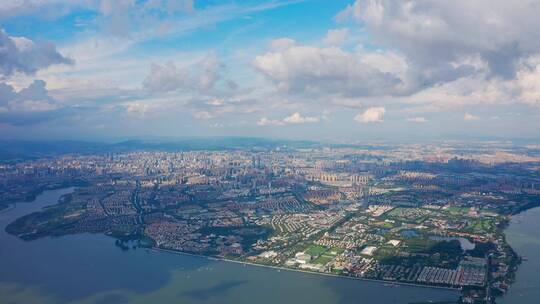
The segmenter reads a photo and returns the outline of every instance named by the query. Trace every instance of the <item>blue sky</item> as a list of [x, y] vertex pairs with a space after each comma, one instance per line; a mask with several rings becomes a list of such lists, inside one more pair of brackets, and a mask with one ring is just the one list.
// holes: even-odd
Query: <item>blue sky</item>
[[527, 0], [505, 1], [501, 0], [457, 1], [416, 0], [402, 1], [378, 0], [233, 1], [171, 0], [26, 0], [16, 1], [0, 0], [0, 138], [110, 140], [145, 137], [224, 136], [253, 136], [334, 141], [466, 138], [521, 138], [538, 139], [540, 126], [540, 40], [539, 1]]

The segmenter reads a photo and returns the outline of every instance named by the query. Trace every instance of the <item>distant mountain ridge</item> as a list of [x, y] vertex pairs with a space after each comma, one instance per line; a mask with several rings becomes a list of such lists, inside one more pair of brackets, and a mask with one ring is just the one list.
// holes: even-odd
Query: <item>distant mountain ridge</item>
[[141, 150], [178, 151], [203, 150], [259, 149], [274, 149], [280, 147], [303, 148], [307, 148], [320, 146], [320, 143], [312, 141], [281, 140], [249, 137], [203, 137], [199, 138], [189, 138], [170, 140], [131, 140], [114, 143], [89, 142], [68, 140], [48, 141], [0, 140], [0, 161], [12, 161], [66, 154], [112, 153], [125, 152]]

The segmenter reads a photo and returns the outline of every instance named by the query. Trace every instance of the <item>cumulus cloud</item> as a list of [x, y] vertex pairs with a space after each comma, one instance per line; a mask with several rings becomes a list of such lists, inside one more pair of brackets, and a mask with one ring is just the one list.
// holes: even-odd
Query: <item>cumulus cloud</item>
[[[449, 2], [417, 0], [405, 1], [377, 0], [356, 0], [337, 15], [336, 20], [344, 22], [350, 20], [357, 21], [371, 38], [370, 42], [388, 53], [398, 54], [404, 58], [408, 67], [400, 74], [400, 79], [406, 84], [401, 97], [390, 90], [390, 95], [408, 103], [425, 103], [437, 108], [449, 110], [457, 106], [476, 105], [496, 105], [512, 103], [526, 103], [532, 105], [540, 105], [540, 32], [531, 29], [540, 27], [540, 6], [536, 1], [520, 0], [510, 2], [502, 0], [482, 0], [476, 1], [458, 0]], [[370, 56], [372, 61], [385, 62], [376, 57], [376, 52], [367, 52], [365, 56]]]
[[153, 92], [168, 92], [180, 90], [196, 90], [206, 92], [212, 89], [220, 79], [220, 72], [223, 67], [216, 55], [211, 53], [196, 64], [187, 67], [177, 68], [175, 64], [171, 61], [162, 65], [155, 63], [151, 63], [150, 71], [143, 83], [144, 88]]
[[361, 113], [357, 114], [354, 118], [355, 121], [363, 123], [376, 123], [383, 122], [384, 114], [385, 116], [386, 111], [384, 107], [372, 107]]
[[292, 115], [285, 118], [283, 120], [284, 123], [293, 124], [314, 123], [315, 123], [319, 121], [319, 118], [317, 117], [302, 116], [300, 113], [297, 112], [293, 114]]
[[419, 123], [423, 123], [427, 122], [427, 119], [424, 117], [410, 117], [412, 118], [407, 118], [407, 121], [410, 122]]
[[265, 117], [261, 118], [257, 123], [257, 125], [262, 126], [283, 126], [289, 124], [299, 124], [312, 123], [316, 123], [320, 121], [319, 117], [315, 117], [305, 116], [301, 115], [298, 111], [280, 120], [272, 120]]
[[279, 120], [272, 120], [265, 117], [262, 117], [257, 123], [257, 125], [262, 126], [282, 126], [286, 124], [283, 121]]
[[294, 45], [279, 51], [272, 51], [256, 57], [253, 62], [253, 66], [277, 86], [282, 91], [294, 93], [336, 93], [353, 96], [372, 96], [388, 94], [400, 90], [401, 81], [398, 75], [386, 71], [382, 71], [378, 66], [362, 60], [361, 54], [351, 53], [336, 47], [321, 48], [310, 46]]
[[274, 51], [282, 51], [287, 49], [296, 45], [296, 41], [292, 39], [288, 38], [278, 38], [280, 39], [275, 39], [270, 42], [270, 49]]
[[41, 80], [34, 80], [29, 86], [18, 91], [8, 84], [0, 83], [0, 123], [5, 123], [13, 125], [28, 125], [61, 117], [62, 112], [69, 111], [50, 96], [46, 88], [46, 83]]
[[450, 110], [457, 107], [463, 107], [469, 105], [492, 105], [500, 103], [504, 103], [512, 101], [511, 92], [500, 80], [495, 80], [487, 81], [481, 76], [463, 78], [436, 86], [428, 88], [412, 96], [405, 101], [406, 103], [430, 105], [439, 110]]
[[540, 55], [536, 55], [523, 60], [517, 73], [515, 84], [516, 88], [521, 94], [517, 97], [524, 102], [533, 105], [540, 105]]
[[174, 91], [180, 88], [190, 85], [190, 81], [186, 72], [178, 69], [173, 62], [169, 62], [163, 65], [160, 65], [156, 63], [152, 63], [150, 69], [149, 75], [144, 79], [143, 83], [143, 87], [151, 91], [158, 92], [165, 92]]
[[131, 27], [130, 13], [130, 9], [135, 6], [135, 0], [101, 0], [99, 6], [99, 10], [102, 15], [107, 21], [106, 25], [109, 33], [116, 36], [125, 36], [129, 34]]
[[13, 87], [5, 83], [0, 83], [0, 106], [4, 106], [17, 95]]
[[130, 102], [125, 105], [125, 109], [128, 115], [143, 117], [145, 116], [150, 112], [152, 111], [152, 107], [150, 104], [141, 102]]
[[36, 80], [32, 83], [18, 92], [11, 86], [4, 83], [0, 83], [0, 105], [4, 110], [4, 112], [35, 112], [52, 110], [57, 108], [56, 102], [48, 95], [48, 91], [46, 89], [46, 83], [41, 80]]
[[481, 118], [478, 116], [474, 115], [467, 112], [464, 115], [464, 120], [467, 121], [473, 121], [478, 120]]
[[223, 99], [219, 98], [215, 98], [215, 99], [210, 100], [206, 102], [204, 102], [208, 105], [217, 107], [222, 106], [226, 103], [225, 102]]
[[199, 73], [199, 88], [205, 91], [213, 88], [216, 83], [220, 78], [219, 72], [223, 65], [220, 62], [218, 58], [215, 53], [211, 53], [204, 58], [200, 63], [201, 69]]
[[323, 43], [327, 45], [334, 46], [340, 45], [344, 43], [348, 38], [349, 34], [349, 30], [348, 28], [345, 28], [341, 29], [333, 29], [328, 31], [326, 35], [323, 39]]
[[0, 29], [0, 78], [10, 76], [16, 72], [27, 74], [32, 74], [39, 70], [55, 64], [73, 64], [72, 60], [64, 56], [57, 51], [55, 45], [47, 42], [37, 43], [29, 39], [22, 37], [14, 37], [10, 36], [2, 29]]
[[376, 42], [386, 47], [394, 48], [406, 53], [409, 58], [424, 67], [436, 64], [456, 62], [463, 58], [479, 55], [481, 59], [487, 63], [491, 74], [511, 79], [515, 74], [515, 65], [520, 58], [532, 52], [537, 53], [540, 49], [540, 32], [531, 29], [540, 27], [540, 19], [536, 17], [540, 12], [540, 6], [535, 1], [525, 0], [508, 1], [502, 0], [482, 0], [478, 1], [458, 0], [449, 2], [417, 0], [407, 1], [375, 0], [358, 0], [337, 15], [337, 20], [354, 19], [362, 23], [372, 35]]
[[[378, 0], [366, 1], [358, 0], [338, 15], [338, 19], [352, 18], [361, 22], [380, 49], [365, 48], [360, 45], [353, 51], [344, 50], [338, 46], [341, 39], [330, 39], [344, 35], [345, 31], [330, 30], [324, 39], [330, 47], [302, 46], [292, 39], [283, 38], [271, 42], [270, 51], [255, 57], [252, 65], [269, 80], [283, 93], [325, 98], [335, 105], [348, 107], [373, 102], [370, 98], [377, 97], [393, 98], [406, 103], [429, 103], [433, 106], [449, 109], [455, 105], [508, 103], [517, 101], [538, 104], [537, 72], [540, 66], [533, 58], [532, 53], [515, 52], [516, 48], [496, 45], [492, 48], [461, 47], [462, 41], [459, 47], [446, 44], [451, 37], [461, 35], [456, 32], [441, 40], [440, 36], [450, 29], [446, 29], [438, 35], [432, 35], [423, 27], [438, 29], [439, 24], [447, 27], [444, 18], [449, 17], [455, 23], [454, 16], [448, 17], [435, 8], [438, 2], [425, 3], [421, 1], [397, 2]], [[495, 67], [494, 63], [506, 61], [495, 56], [513, 56], [512, 65], [517, 78], [508, 78], [501, 74], [504, 66]], [[402, 35], [409, 35], [411, 39], [401, 39]], [[458, 1], [462, 6], [466, 2]], [[397, 20], [391, 18], [395, 15]]]

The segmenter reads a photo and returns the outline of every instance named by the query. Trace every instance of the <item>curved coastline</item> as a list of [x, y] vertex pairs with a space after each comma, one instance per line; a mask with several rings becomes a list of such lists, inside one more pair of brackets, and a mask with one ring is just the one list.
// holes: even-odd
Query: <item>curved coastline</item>
[[208, 259], [209, 260], [224, 262], [229, 262], [246, 265], [266, 268], [271, 269], [298, 272], [313, 275], [320, 275], [343, 279], [356, 280], [379, 283], [382, 285], [386, 284], [406, 286], [424, 288], [446, 290], [455, 291], [459, 291], [462, 289], [458, 288], [439, 286], [435, 286], [411, 283], [393, 281], [389, 281], [374, 279], [358, 277], [347, 276], [328, 273], [308, 271], [299, 269], [290, 268], [268, 265], [259, 264], [250, 262], [246, 262], [235, 260], [223, 258], [209, 256], [184, 252], [156, 247], [153, 247], [146, 249], [151, 251], [153, 250], [157, 251], [190, 256]]
[[512, 216], [510, 223], [506, 230], [509, 233], [505, 233], [508, 242], [520, 257], [528, 257], [522, 263], [515, 273], [515, 280], [508, 290], [508, 293], [497, 299], [497, 303], [505, 304], [508, 303], [537, 303], [538, 296], [540, 296], [540, 292], [537, 287], [540, 283], [538, 275], [537, 275], [540, 270], [540, 261], [534, 257], [538, 257], [540, 253], [540, 235], [537, 234], [540, 224], [537, 219], [540, 214], [540, 207], [534, 207], [518, 213]]

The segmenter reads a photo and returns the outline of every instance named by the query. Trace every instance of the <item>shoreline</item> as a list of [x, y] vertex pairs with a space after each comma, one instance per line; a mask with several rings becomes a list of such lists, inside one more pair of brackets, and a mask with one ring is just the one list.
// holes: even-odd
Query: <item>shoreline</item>
[[[201, 254], [197, 254], [179, 251], [173, 249], [169, 249], [154, 247], [141, 247], [141, 249], [160, 251], [174, 254], [178, 254], [202, 258], [215, 261], [228, 262], [266, 268], [281, 271], [291, 271], [313, 275], [323, 275], [329, 277], [378, 283], [391, 285], [390, 287], [407, 286], [411, 287], [424, 288], [453, 291], [460, 293], [463, 289], [461, 288], [440, 286], [428, 285], [413, 283], [384, 280], [350, 276], [329, 273], [312, 271], [292, 268], [288, 268], [283, 266], [276, 266], [260, 264], [256, 263], [206, 255]], [[507, 215], [509, 220], [503, 228], [501, 229], [506, 238], [506, 231], [514, 219], [518, 218], [525, 212], [533, 209], [540, 208], [540, 205], [532, 205], [528, 208], [524, 209], [517, 213]], [[0, 210], [0, 214], [7, 213], [16, 208], [18, 204], [23, 204], [32, 203], [36, 200], [35, 199], [29, 202], [25, 201], [19, 202], [9, 203], [8, 208]], [[60, 190], [72, 188], [77, 189], [77, 186], [68, 186], [49, 189], [46, 189], [37, 196], [49, 191]], [[62, 197], [69, 193], [67, 193], [60, 196], [60, 199], [51, 205], [59, 204]], [[117, 239], [117, 237], [103, 233], [97, 233]], [[513, 272], [515, 276], [519, 268], [519, 263]], [[514, 251], [515, 256], [521, 259], [521, 255]], [[504, 295], [498, 296], [496, 297], [499, 298], [504, 297]]]
[[12, 210], [16, 208], [16, 203], [8, 203], [6, 206], [5, 204], [6, 208], [0, 209], [0, 214], [6, 213], [11, 211]]
[[377, 279], [373, 279], [358, 277], [349, 276], [320, 272], [316, 272], [298, 269], [267, 265], [259, 264], [251, 262], [246, 262], [229, 259], [210, 256], [198, 254], [189, 253], [175, 250], [171, 249], [167, 249], [156, 247], [150, 247], [145, 249], [152, 251], [152, 250], [174, 254], [184, 255], [216, 261], [225, 262], [229, 262], [246, 265], [266, 268], [271, 269], [297, 272], [306, 274], [317, 275], [321, 275], [336, 278], [365, 281], [383, 284], [388, 284], [404, 286], [435, 289], [453, 291], [460, 292], [461, 288], [446, 287], [440, 286], [435, 286], [411, 283], [392, 281], [388, 281]]

